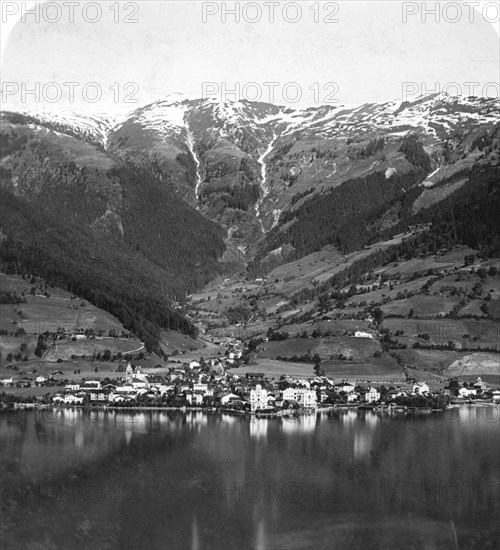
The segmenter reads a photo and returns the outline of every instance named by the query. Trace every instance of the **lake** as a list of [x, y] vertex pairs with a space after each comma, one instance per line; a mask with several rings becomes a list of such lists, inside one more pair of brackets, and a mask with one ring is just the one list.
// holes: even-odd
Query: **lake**
[[217, 413], [161, 411], [133, 413], [66, 409], [10, 412], [0, 414], [2, 510], [2, 549], [160, 549], [164, 550], [241, 549], [349, 549], [481, 550], [498, 547], [500, 507], [500, 440], [498, 407], [465, 406], [438, 413], [415, 415], [390, 415], [367, 411], [345, 411], [286, 418], [258, 419]]

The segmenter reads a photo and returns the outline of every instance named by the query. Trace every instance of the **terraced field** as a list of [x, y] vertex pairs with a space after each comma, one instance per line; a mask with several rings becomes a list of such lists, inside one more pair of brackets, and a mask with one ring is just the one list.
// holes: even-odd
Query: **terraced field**
[[326, 376], [336, 379], [342, 379], [356, 382], [360, 382], [368, 380], [383, 382], [394, 381], [394, 383], [399, 383], [405, 381], [406, 377], [404, 371], [394, 359], [385, 354], [378, 359], [372, 359], [360, 362], [352, 361], [325, 360], [321, 362], [321, 366]]
[[381, 307], [385, 317], [389, 317], [393, 315], [399, 315], [408, 316], [413, 309], [413, 315], [417, 317], [432, 317], [445, 314], [451, 312], [454, 307], [460, 303], [460, 298], [453, 296], [434, 296], [420, 295], [406, 299], [393, 301]]
[[278, 361], [269, 359], [258, 359], [251, 365], [229, 370], [229, 371], [240, 376], [244, 376], [248, 373], [263, 373], [267, 377], [271, 377], [278, 378], [283, 375], [287, 375], [300, 378], [310, 378], [316, 376], [312, 364], [304, 363], [298, 363], [282, 361]]
[[124, 355], [138, 354], [145, 349], [143, 343], [136, 339], [129, 339], [104, 338], [100, 339], [91, 339], [72, 341], [66, 341], [56, 342], [54, 346], [47, 350], [43, 357], [44, 360], [54, 362], [60, 359], [64, 361], [69, 361], [74, 356], [79, 357], [83, 356], [87, 357], [91, 357], [95, 354], [102, 353], [106, 350], [110, 350], [111, 354], [121, 353]]
[[500, 322], [486, 319], [481, 320], [469, 319], [432, 319], [426, 320], [416, 319], [386, 318], [381, 326], [388, 329], [392, 335], [399, 334], [395, 339], [410, 347], [417, 341], [424, 345], [438, 344], [442, 345], [452, 341], [455, 345], [467, 348], [495, 348], [500, 350]]
[[[0, 274], [0, 287], [5, 291], [15, 291], [20, 296], [24, 292], [25, 303], [15, 304], [1, 304], [0, 309], [0, 321], [2, 325], [15, 325], [31, 334], [39, 334], [46, 331], [56, 332], [59, 327], [64, 328], [68, 333], [76, 330], [93, 328], [96, 332], [103, 330], [106, 334], [111, 330], [123, 331], [123, 325], [112, 315], [95, 307], [87, 301], [79, 299], [58, 288], [46, 287], [47, 297], [27, 279], [15, 276]], [[35, 288], [35, 295], [31, 295], [31, 288]]]
[[313, 356], [317, 354], [323, 359], [328, 359], [333, 356], [337, 356], [341, 354], [347, 357], [351, 357], [355, 360], [364, 360], [373, 356], [373, 354], [381, 349], [380, 344], [377, 340], [368, 338], [340, 337], [322, 337], [317, 339], [307, 338], [290, 338], [286, 340], [266, 342], [262, 344], [258, 347], [257, 357], [261, 359], [264, 358], [277, 358], [277, 357], [290, 358], [296, 356], [300, 357], [307, 354]]

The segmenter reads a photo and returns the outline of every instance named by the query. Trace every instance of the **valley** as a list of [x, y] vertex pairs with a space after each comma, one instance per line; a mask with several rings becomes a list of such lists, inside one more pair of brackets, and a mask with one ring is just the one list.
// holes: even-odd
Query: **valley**
[[[343, 257], [329, 248], [295, 262], [281, 266], [259, 279], [220, 280], [190, 298], [187, 311], [205, 338], [214, 341], [226, 336], [240, 338], [247, 343], [251, 351], [247, 357], [249, 366], [240, 371], [263, 372], [275, 377], [279, 373], [293, 376], [299, 368], [303, 376], [325, 375], [334, 380], [358, 383], [401, 384], [417, 379], [442, 388], [452, 376], [460, 375], [466, 379], [479, 375], [496, 384], [500, 384], [500, 316], [498, 310], [500, 303], [500, 262], [496, 260], [465, 265], [464, 258], [475, 255], [467, 247], [457, 247], [423, 259], [385, 263], [361, 276], [358, 282], [315, 295], [318, 283], [351, 266], [361, 255]], [[371, 251], [387, 247], [391, 243], [378, 243]]]
[[40, 369], [57, 362], [68, 372], [99, 368], [110, 375], [130, 359], [167, 372], [171, 362], [228, 355], [222, 338], [237, 339], [245, 350], [242, 358], [227, 367], [234, 371], [310, 377], [320, 375], [356, 383], [402, 384], [418, 379], [443, 386], [451, 376], [484, 376], [498, 383], [500, 308], [499, 275], [499, 129], [496, 99], [460, 98], [434, 94], [411, 102], [317, 107], [300, 110], [264, 103], [168, 97], [119, 117], [56, 112], [3, 113], [1, 123], [1, 267], [7, 302], [1, 305], [2, 368]]

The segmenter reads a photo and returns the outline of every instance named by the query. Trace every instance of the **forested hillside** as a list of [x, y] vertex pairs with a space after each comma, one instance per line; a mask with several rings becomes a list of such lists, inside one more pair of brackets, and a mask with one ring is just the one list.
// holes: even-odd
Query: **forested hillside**
[[394, 238], [416, 226], [428, 225], [426, 232], [417, 231], [406, 241], [354, 261], [334, 279], [322, 282], [311, 293], [347, 284], [380, 262], [427, 254], [458, 244], [476, 249], [486, 258], [498, 255], [498, 168], [500, 156], [500, 128], [494, 99], [429, 96], [415, 103], [366, 104], [359, 107], [321, 106], [300, 111], [269, 104], [238, 101], [163, 99], [116, 119], [63, 112], [2, 113], [0, 170], [2, 203], [2, 261], [4, 270], [43, 276], [48, 282], [71, 290], [115, 315], [128, 328], [143, 338], [150, 349], [158, 349], [160, 328], [169, 328], [193, 334], [195, 328], [180, 314], [179, 303], [220, 274], [264, 275], [278, 266], [330, 247], [342, 257]]
[[88, 143], [43, 129], [36, 132], [25, 126], [19, 126], [4, 121], [2, 128], [1, 218], [4, 242], [1, 248], [2, 271], [41, 275], [51, 284], [66, 288], [115, 315], [126, 327], [141, 337], [150, 349], [158, 349], [159, 328], [167, 328], [193, 334], [194, 329], [187, 320], [170, 306], [171, 300], [181, 300], [189, 293], [202, 286], [221, 270], [218, 260], [224, 252], [224, 230], [203, 216], [175, 195], [173, 190], [157, 181], [152, 174], [141, 172]]

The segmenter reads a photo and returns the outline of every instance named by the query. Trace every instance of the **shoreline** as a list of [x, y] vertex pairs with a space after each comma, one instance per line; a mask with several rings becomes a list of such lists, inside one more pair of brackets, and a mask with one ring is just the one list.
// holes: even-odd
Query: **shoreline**
[[482, 401], [480, 402], [458, 402], [450, 403], [446, 408], [434, 409], [427, 407], [388, 406], [384, 405], [367, 406], [363, 404], [352, 404], [332, 405], [307, 409], [270, 411], [244, 411], [219, 407], [184, 407], [158, 406], [131, 406], [127, 407], [94, 405], [61, 405], [30, 403], [14, 403], [9, 406], [4, 405], [0, 406], [0, 412], [30, 411], [45, 410], [75, 410], [127, 412], [163, 411], [168, 412], [174, 411], [179, 412], [197, 412], [214, 413], [263, 418], [271, 418], [297, 416], [303, 416], [351, 410], [370, 411], [381, 413], [402, 413], [415, 414], [441, 412], [451, 408], [458, 408], [464, 406], [486, 407], [499, 406], [500, 404], [492, 401]]

